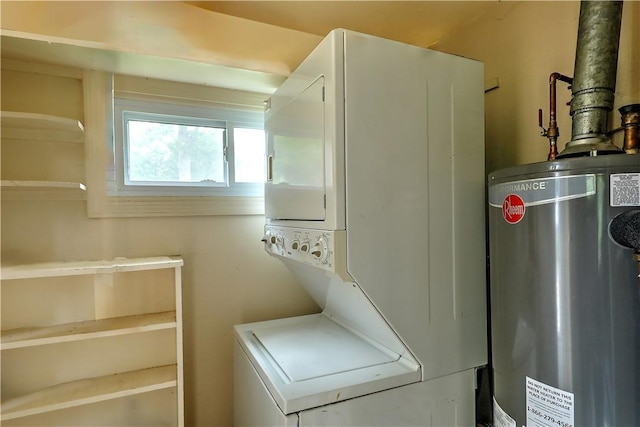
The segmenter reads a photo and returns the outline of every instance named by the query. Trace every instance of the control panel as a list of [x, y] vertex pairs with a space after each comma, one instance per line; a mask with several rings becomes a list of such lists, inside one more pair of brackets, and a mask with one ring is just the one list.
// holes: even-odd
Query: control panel
[[[341, 238], [340, 234], [345, 232], [282, 227], [266, 225], [265, 230], [265, 234], [262, 240], [265, 244], [266, 251], [273, 255], [302, 262], [327, 270], [336, 272], [336, 241], [340, 247]], [[338, 264], [343, 266], [346, 261], [338, 258]], [[338, 251], [343, 256], [344, 258], [344, 251]]]

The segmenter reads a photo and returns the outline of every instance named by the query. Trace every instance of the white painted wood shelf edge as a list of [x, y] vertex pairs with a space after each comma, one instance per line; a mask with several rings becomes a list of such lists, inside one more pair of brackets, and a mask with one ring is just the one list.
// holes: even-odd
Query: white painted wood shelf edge
[[106, 274], [119, 272], [138, 271], [168, 268], [173, 268], [184, 265], [183, 260], [179, 257], [149, 257], [147, 258], [119, 258], [109, 261], [80, 261], [58, 262], [2, 266], [0, 270], [0, 278], [3, 280], [68, 276], [81, 275]]
[[2, 403], [0, 420], [4, 421], [17, 418], [109, 400], [173, 387], [177, 387], [177, 365], [172, 365], [163, 366], [93, 378], [85, 379], [57, 385], [26, 395], [14, 398]]
[[3, 200], [11, 201], [20, 200], [86, 200], [86, 187], [83, 183], [75, 182], [53, 181], [25, 180], [1, 180], [0, 185]]
[[[20, 142], [84, 143], [84, 127], [78, 120], [43, 114], [22, 112], [2, 111], [0, 115], [1, 119], [1, 133], [3, 144], [9, 141]], [[1, 185], [4, 200], [86, 200], [86, 188], [84, 184], [76, 182], [25, 180], [2, 180]]]
[[177, 324], [175, 311], [153, 313], [96, 320], [77, 322], [41, 327], [31, 327], [2, 331], [0, 349], [5, 350], [74, 341], [131, 334], [176, 328]]
[[2, 137], [8, 139], [15, 139], [54, 142], [61, 142], [84, 143], [84, 126], [78, 120], [62, 117], [44, 114], [8, 111], [0, 112], [2, 132]]
[[53, 181], [25, 180], [0, 180], [0, 185], [4, 191], [19, 190], [38, 190], [61, 191], [86, 191], [86, 187], [84, 184], [75, 182]]

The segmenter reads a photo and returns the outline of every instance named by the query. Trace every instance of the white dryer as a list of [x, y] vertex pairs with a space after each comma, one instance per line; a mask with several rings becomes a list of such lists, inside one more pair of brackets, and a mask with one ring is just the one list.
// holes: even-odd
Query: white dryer
[[383, 426], [474, 425], [475, 369], [487, 363], [485, 270], [483, 64], [471, 60], [345, 30], [333, 30], [270, 98], [265, 117], [268, 175], [265, 190], [266, 222], [264, 240], [267, 253], [281, 259], [323, 310], [320, 314], [236, 325], [234, 413], [236, 426], [320, 426], [351, 425]]

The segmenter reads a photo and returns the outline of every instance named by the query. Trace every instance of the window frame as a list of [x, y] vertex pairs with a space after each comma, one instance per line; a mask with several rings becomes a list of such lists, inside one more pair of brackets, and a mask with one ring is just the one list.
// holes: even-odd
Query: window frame
[[[114, 97], [114, 141], [115, 177], [109, 188], [109, 194], [116, 196], [163, 196], [167, 197], [184, 196], [231, 196], [264, 197], [264, 180], [257, 183], [247, 183], [237, 182], [235, 178], [235, 165], [236, 155], [234, 135], [234, 129], [264, 129], [264, 119], [261, 113], [208, 107], [192, 106], [170, 103]], [[208, 183], [164, 182], [128, 182], [128, 143], [127, 121], [135, 118], [146, 121], [198, 126], [209, 126], [224, 130], [224, 182], [213, 184]]]
[[[194, 216], [229, 216], [264, 215], [264, 197], [252, 196], [136, 196], [114, 195], [109, 191], [115, 177], [113, 144], [114, 140], [114, 94], [124, 94], [123, 98], [134, 99], [148, 99], [152, 100], [167, 99], [175, 101], [187, 100], [191, 105], [203, 105], [232, 110], [244, 109], [262, 114], [267, 94], [206, 86], [156, 80], [142, 77], [125, 76], [97, 70], [82, 70], [84, 108], [85, 142], [85, 169], [87, 214], [89, 218], [177, 217]], [[115, 88], [114, 80], [118, 80], [118, 89]]]

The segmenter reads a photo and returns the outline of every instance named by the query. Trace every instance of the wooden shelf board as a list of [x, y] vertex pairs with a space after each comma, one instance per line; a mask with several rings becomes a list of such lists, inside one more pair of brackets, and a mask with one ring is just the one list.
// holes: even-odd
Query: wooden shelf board
[[23, 112], [3, 111], [0, 114], [2, 127], [41, 129], [64, 130], [78, 129], [78, 131], [84, 131], [83, 125], [77, 120], [63, 117], [44, 114]]
[[0, 185], [3, 191], [23, 191], [34, 190], [41, 191], [39, 190], [58, 191], [86, 191], [86, 187], [84, 184], [75, 182], [53, 181], [23, 180], [1, 180]]
[[170, 312], [154, 313], [106, 319], [91, 321], [76, 322], [45, 327], [24, 328], [2, 331], [0, 349], [4, 350], [59, 343], [114, 336], [174, 328], [177, 326], [175, 310]]
[[149, 270], [167, 268], [174, 268], [183, 265], [183, 260], [178, 257], [150, 257], [146, 258], [119, 258], [109, 261], [82, 261], [60, 262], [3, 266], [0, 270], [1, 280], [52, 277], [98, 274], [106, 274], [120, 272]]
[[44, 114], [3, 111], [0, 113], [1, 121], [2, 137], [12, 139], [41, 140], [53, 142], [84, 142], [84, 127], [78, 120]]
[[84, 184], [75, 182], [47, 181], [23, 180], [1, 180], [0, 185], [2, 193], [2, 199], [10, 201], [14, 200], [86, 200], [86, 188]]
[[85, 379], [57, 385], [27, 395], [14, 398], [2, 403], [0, 420], [4, 421], [17, 418], [109, 400], [177, 386], [176, 365], [163, 366], [94, 378]]

